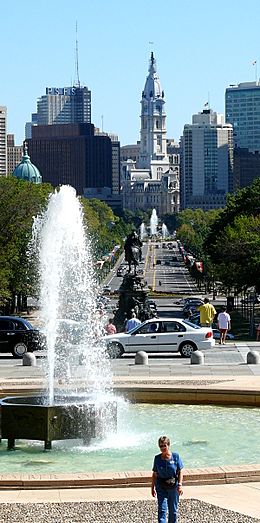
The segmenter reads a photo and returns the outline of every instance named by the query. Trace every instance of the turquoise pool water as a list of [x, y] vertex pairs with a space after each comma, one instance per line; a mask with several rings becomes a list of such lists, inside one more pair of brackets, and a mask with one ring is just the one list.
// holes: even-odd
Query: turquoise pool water
[[173, 405], [127, 404], [123, 402], [119, 405], [118, 432], [101, 441], [96, 440], [88, 447], [84, 447], [81, 441], [54, 442], [52, 451], [43, 452], [43, 442], [17, 440], [16, 444], [17, 450], [11, 453], [6, 450], [7, 443], [4, 439], [0, 447], [0, 457], [1, 473], [10, 473], [21, 472], [25, 473], [92, 472], [144, 470], [151, 470], [154, 456], [158, 452], [157, 441], [160, 435], [168, 435], [172, 442], [171, 449], [179, 452], [184, 462], [185, 467], [192, 468], [248, 463], [260, 463], [260, 440], [259, 436], [260, 418], [260, 409], [252, 408], [188, 405]]

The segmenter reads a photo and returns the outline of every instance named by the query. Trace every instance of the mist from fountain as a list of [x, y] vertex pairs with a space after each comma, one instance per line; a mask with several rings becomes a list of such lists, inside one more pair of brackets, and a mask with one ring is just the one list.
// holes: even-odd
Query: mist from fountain
[[150, 234], [151, 236], [155, 236], [157, 235], [158, 219], [156, 211], [156, 209], [153, 209], [152, 212], [150, 220]]
[[147, 238], [147, 231], [144, 223], [141, 223], [140, 230], [140, 238], [142, 242], [146, 236]]
[[90, 395], [101, 398], [111, 387], [112, 377], [108, 360], [105, 351], [105, 344], [100, 341], [102, 337], [102, 324], [96, 302], [98, 287], [94, 273], [91, 243], [87, 227], [83, 220], [83, 212], [75, 190], [69, 186], [63, 186], [50, 196], [47, 210], [40, 216], [35, 219], [33, 229], [33, 244], [37, 252], [39, 261], [40, 303], [41, 318], [46, 338], [47, 348], [47, 388], [48, 400], [51, 405], [55, 402], [56, 396]]
[[169, 232], [167, 227], [163, 222], [162, 227], [162, 238], [164, 239], [168, 237], [169, 236]]

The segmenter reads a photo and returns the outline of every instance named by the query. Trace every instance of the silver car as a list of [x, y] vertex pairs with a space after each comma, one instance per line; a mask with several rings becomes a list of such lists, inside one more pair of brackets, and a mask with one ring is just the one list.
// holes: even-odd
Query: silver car
[[170, 352], [180, 352], [182, 357], [190, 357], [194, 351], [208, 349], [214, 347], [215, 342], [211, 328], [201, 327], [194, 324], [186, 320], [171, 318], [158, 318], [154, 319], [150, 319], [139, 325], [127, 333], [119, 333], [105, 336], [105, 340], [108, 353], [111, 358], [116, 358], [121, 356], [125, 353], [135, 353], [141, 350], [151, 353]]

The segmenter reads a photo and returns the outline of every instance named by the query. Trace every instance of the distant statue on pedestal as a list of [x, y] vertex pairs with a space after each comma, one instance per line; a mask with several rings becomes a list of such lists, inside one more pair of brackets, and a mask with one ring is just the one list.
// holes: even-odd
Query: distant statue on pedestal
[[132, 265], [134, 268], [134, 273], [136, 276], [137, 270], [137, 268], [142, 258], [142, 243], [138, 235], [135, 231], [132, 231], [127, 237], [124, 247], [125, 253], [125, 259], [129, 265], [129, 269], [128, 271], [130, 274], [131, 270]]

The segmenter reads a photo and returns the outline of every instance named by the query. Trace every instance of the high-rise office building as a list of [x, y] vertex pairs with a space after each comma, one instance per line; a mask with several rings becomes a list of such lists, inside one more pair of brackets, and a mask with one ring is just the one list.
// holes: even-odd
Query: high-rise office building
[[21, 161], [23, 153], [23, 146], [21, 145], [19, 146], [15, 145], [15, 143], [14, 134], [8, 134], [7, 137], [7, 172], [8, 174], [12, 174], [15, 168]]
[[184, 130], [182, 144], [183, 164], [181, 202], [182, 208], [190, 208], [194, 209], [199, 208], [206, 210], [217, 208], [224, 207], [226, 203], [226, 194], [233, 191], [233, 129], [231, 124], [226, 124], [222, 115], [217, 114], [210, 109], [206, 109], [192, 117], [192, 124], [188, 124], [184, 126]]
[[32, 138], [32, 127], [36, 125], [37, 125], [37, 113], [32, 113], [31, 116], [31, 120], [30, 122], [26, 122], [25, 127], [25, 138], [26, 140]]
[[5, 176], [7, 175], [7, 108], [4, 106], [0, 106], [0, 175]]
[[118, 137], [110, 135], [112, 150], [112, 193], [115, 195], [119, 195], [120, 191], [120, 143], [118, 139]]
[[234, 147], [245, 148], [252, 152], [256, 151], [260, 151], [260, 82], [246, 82], [226, 88], [225, 102], [226, 112], [226, 122], [233, 124]]
[[37, 125], [44, 125], [76, 123], [91, 123], [91, 91], [86, 87], [73, 87], [65, 87], [61, 88], [49, 87], [46, 88], [46, 94], [38, 99], [37, 104]]
[[33, 113], [31, 122], [27, 122], [25, 127], [26, 131], [26, 139], [31, 138], [32, 136], [32, 127], [36, 125], [72, 124], [91, 123], [91, 91], [85, 86], [72, 86], [63, 88], [51, 87], [46, 87], [46, 93], [37, 100], [37, 113]]
[[225, 103], [226, 109], [226, 121], [233, 125], [234, 145], [234, 189], [250, 185], [255, 178], [260, 176], [260, 163], [259, 159], [260, 151], [260, 82], [245, 82], [230, 87], [226, 89]]
[[59, 185], [66, 184], [72, 185], [80, 195], [84, 195], [87, 189], [90, 194], [93, 189], [101, 189], [106, 188], [112, 191], [112, 147], [110, 137], [102, 135], [94, 135], [94, 128], [93, 124], [60, 124], [54, 125], [36, 126], [32, 128], [32, 139], [28, 139], [28, 149], [31, 160], [39, 169], [41, 173], [43, 182], [49, 182], [55, 187]]

